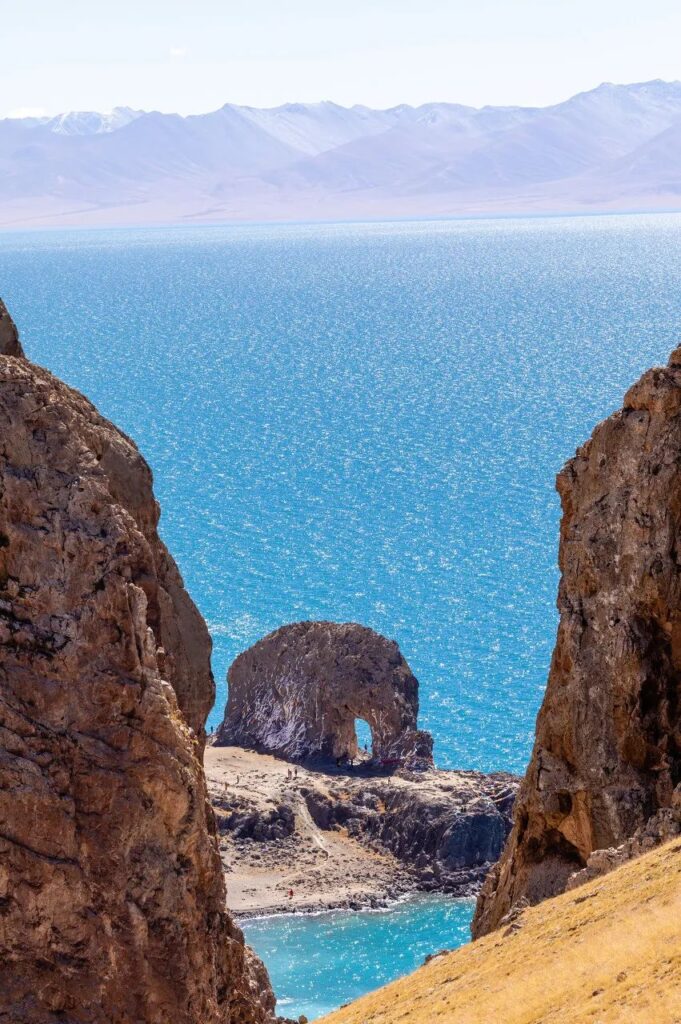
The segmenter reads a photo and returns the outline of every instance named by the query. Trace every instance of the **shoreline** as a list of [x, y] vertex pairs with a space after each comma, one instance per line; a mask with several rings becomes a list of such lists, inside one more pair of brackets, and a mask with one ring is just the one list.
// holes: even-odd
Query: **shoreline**
[[242, 914], [233, 913], [234, 919], [239, 926], [256, 921], [266, 921], [274, 918], [291, 917], [311, 917], [324, 916], [337, 913], [373, 913], [378, 914], [389, 913], [398, 907], [422, 899], [426, 901], [448, 901], [454, 903], [470, 902], [473, 908], [475, 901], [475, 896], [458, 896], [441, 892], [425, 892], [419, 889], [413, 889], [394, 897], [388, 897], [385, 902], [355, 906], [339, 905], [332, 905], [315, 908], [309, 908], [301, 907], [294, 910], [287, 907], [265, 911], [249, 911]]
[[255, 907], [242, 911], [234, 910], [228, 900], [228, 906], [237, 923], [286, 916], [315, 916], [334, 913], [384, 912], [399, 904], [420, 896], [437, 896], [447, 899], [470, 899], [474, 897], [457, 897], [444, 893], [425, 893], [415, 887], [398, 894], [387, 894], [383, 897], [364, 901], [359, 898], [341, 902], [317, 903], [298, 903], [293, 907], [284, 903], [261, 908]]
[[[289, 914], [309, 915], [337, 911], [384, 911], [404, 900], [431, 893], [454, 899], [475, 896], [481, 884], [490, 858], [481, 855], [474, 865], [463, 861], [473, 837], [483, 849], [502, 841], [505, 823], [492, 797], [506, 802], [510, 776], [484, 777], [478, 773], [432, 770], [417, 779], [395, 775], [376, 777], [296, 765], [279, 758], [238, 747], [207, 745], [205, 753], [205, 769], [218, 832], [219, 847], [227, 888], [227, 906], [238, 922]], [[454, 853], [454, 868], [430, 849], [437, 835], [444, 837], [444, 847]]]
[[407, 867], [387, 852], [368, 849], [350, 837], [346, 828], [329, 832], [318, 827], [307, 808], [311, 792], [316, 794], [320, 784], [318, 772], [297, 766], [280, 759], [240, 748], [207, 746], [205, 757], [209, 790], [218, 825], [219, 845], [227, 887], [227, 905], [237, 919], [296, 913], [314, 913], [327, 910], [361, 909], [384, 905], [416, 889], [416, 881]]

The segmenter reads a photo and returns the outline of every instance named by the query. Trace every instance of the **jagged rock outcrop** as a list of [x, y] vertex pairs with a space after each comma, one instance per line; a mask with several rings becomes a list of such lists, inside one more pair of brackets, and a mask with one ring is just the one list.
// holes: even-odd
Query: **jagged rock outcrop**
[[518, 779], [503, 773], [490, 775], [474, 772], [435, 771], [419, 780], [364, 778], [328, 784], [323, 794], [320, 785], [302, 787], [312, 819], [323, 829], [342, 828], [351, 837], [368, 846], [388, 851], [407, 866], [421, 889], [448, 892], [458, 896], [467, 896], [476, 892], [489, 867], [498, 859], [511, 827], [511, 815]]
[[426, 767], [432, 765], [432, 740], [429, 734], [417, 729], [418, 703], [418, 684], [396, 643], [361, 625], [324, 622], [299, 622], [278, 629], [238, 656], [228, 672], [229, 694], [224, 720], [216, 733], [217, 744], [237, 745], [299, 761], [315, 758], [330, 760], [351, 759], [358, 755], [355, 719], [366, 720], [372, 732], [372, 753], [375, 760]]
[[530, 764], [518, 797], [514, 827], [501, 860], [486, 881], [478, 903], [473, 929], [475, 937], [494, 929], [513, 905], [526, 898], [532, 904], [565, 890], [569, 878], [588, 864], [593, 851], [621, 846], [661, 810], [672, 806], [681, 771], [681, 348], [672, 353], [668, 367], [649, 370], [625, 396], [623, 408], [601, 424], [557, 477], [563, 510], [560, 540], [559, 630]]
[[383, 901], [416, 889], [470, 896], [477, 892], [491, 865], [498, 859], [512, 824], [512, 807], [519, 780], [505, 773], [485, 774], [473, 771], [388, 772], [364, 767], [323, 770], [317, 763], [292, 769], [280, 759], [235, 747], [210, 746], [206, 753], [206, 771], [220, 835], [220, 847], [228, 880], [241, 896], [239, 910], [249, 913], [286, 905], [288, 888], [295, 890], [295, 909], [318, 909], [331, 906], [379, 905]]
[[596, 878], [606, 874], [630, 860], [634, 859], [665, 843], [681, 835], [681, 784], [675, 788], [671, 806], [661, 808], [627, 840], [621, 846], [595, 850], [589, 857], [586, 866], [569, 877], [565, 890], [574, 889]]
[[23, 357], [23, 351], [19, 339], [18, 331], [3, 301], [0, 298], [0, 355], [4, 355], [16, 357]]
[[205, 716], [213, 700], [209, 634], [156, 530], [159, 514], [149, 469], [132, 442], [97, 412], [85, 398], [22, 357], [15, 330], [3, 306], [0, 310], [0, 528], [0, 1020], [21, 1024], [259, 1024], [272, 1018], [274, 1001], [263, 969], [226, 912], [224, 884], [201, 760]]

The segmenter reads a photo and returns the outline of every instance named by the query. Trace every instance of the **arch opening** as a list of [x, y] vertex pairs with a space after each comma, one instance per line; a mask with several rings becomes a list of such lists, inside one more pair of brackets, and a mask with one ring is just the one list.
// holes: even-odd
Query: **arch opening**
[[355, 718], [354, 723], [355, 737], [358, 757], [368, 759], [373, 756], [373, 735], [371, 727], [368, 722], [360, 718]]

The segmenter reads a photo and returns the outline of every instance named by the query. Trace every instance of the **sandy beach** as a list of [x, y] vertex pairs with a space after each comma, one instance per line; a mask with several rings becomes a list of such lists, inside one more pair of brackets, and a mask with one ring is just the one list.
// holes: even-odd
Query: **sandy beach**
[[[220, 851], [226, 876], [228, 907], [239, 917], [290, 911], [308, 912], [325, 909], [379, 905], [414, 888], [414, 882], [406, 867], [389, 854], [369, 850], [344, 832], [320, 830], [311, 817], [302, 791], [312, 789], [324, 792], [327, 775], [299, 767], [295, 768], [283, 760], [239, 748], [208, 746], [205, 753], [205, 767], [220, 832]], [[241, 803], [254, 807], [264, 816], [281, 807], [289, 807], [293, 813], [295, 829], [291, 835], [256, 842], [236, 836], [224, 826], [231, 812], [221, 805], [232, 807]], [[334, 782], [342, 781], [343, 775], [332, 776]]]
[[239, 917], [283, 912], [382, 906], [413, 890], [440, 891], [469, 896], [477, 891], [489, 860], [496, 855], [510, 822], [509, 816], [516, 781], [511, 776], [434, 770], [411, 775], [342, 768], [315, 769], [237, 747], [206, 746], [205, 767], [218, 828], [220, 853], [226, 878], [228, 907]]

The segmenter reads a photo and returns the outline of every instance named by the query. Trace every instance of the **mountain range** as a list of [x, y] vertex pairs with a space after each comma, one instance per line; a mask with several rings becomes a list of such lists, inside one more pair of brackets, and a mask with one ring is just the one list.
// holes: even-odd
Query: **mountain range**
[[331, 102], [286, 104], [269, 110], [229, 104], [211, 113], [185, 116], [119, 107], [109, 113], [71, 112], [52, 117], [0, 119], [0, 227], [221, 222], [243, 220], [298, 220], [610, 211], [681, 208], [681, 82], [654, 81], [628, 85], [605, 84], [550, 107], [487, 106], [480, 109], [446, 102], [377, 110], [363, 106], [343, 107]]

